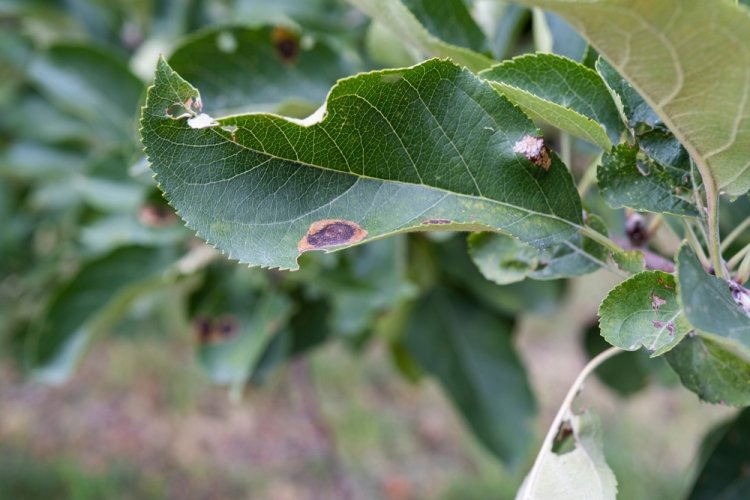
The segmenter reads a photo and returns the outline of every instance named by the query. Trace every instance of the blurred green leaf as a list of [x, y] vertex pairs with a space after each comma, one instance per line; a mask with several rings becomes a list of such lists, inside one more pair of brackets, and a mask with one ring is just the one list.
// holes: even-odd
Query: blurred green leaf
[[696, 394], [703, 400], [712, 403], [720, 403], [735, 406], [750, 406], [750, 363], [729, 350], [724, 346], [708, 337], [698, 333], [685, 338], [673, 349], [666, 356], [667, 361], [678, 375], [683, 385]]
[[567, 58], [551, 54], [528, 54], [501, 63], [479, 74], [491, 82], [492, 86], [533, 117], [599, 146], [605, 150], [618, 143], [624, 130], [616, 105], [601, 78], [592, 70]]
[[[447, 43], [436, 37], [428, 31], [400, 0], [347, 0], [353, 5], [360, 9], [373, 19], [383, 23], [424, 57], [447, 57], [459, 64], [464, 65], [471, 71], [478, 71], [490, 67], [494, 61], [488, 57], [468, 49]], [[433, 6], [430, 10], [440, 10], [439, 6]], [[467, 30], [467, 24], [463, 21], [462, 28]], [[445, 30], [441, 29], [441, 33], [445, 34]], [[446, 3], [452, 3], [452, 0]], [[431, 2], [436, 4], [440, 2]]]
[[448, 61], [431, 60], [411, 68], [362, 74], [338, 82], [329, 95], [327, 112], [323, 121], [305, 126], [276, 116], [253, 114], [224, 118], [215, 126], [203, 127], [186, 117], [198, 113], [192, 107], [199, 94], [162, 60], [142, 116], [143, 140], [152, 167], [163, 190], [190, 227], [234, 258], [253, 265], [295, 269], [300, 252], [315, 249], [335, 249], [411, 229], [475, 229], [487, 227], [505, 231], [540, 247], [569, 238], [581, 223], [580, 201], [568, 171], [554, 156], [548, 171], [514, 154], [512, 145], [535, 135], [536, 129], [524, 115], [475, 76]]
[[609, 88], [628, 122], [628, 126], [632, 129], [638, 129], [645, 125], [650, 128], [654, 128], [663, 124], [662, 120], [641, 96], [619, 72], [602, 57], [598, 57], [595, 63], [595, 68]]
[[488, 53], [487, 39], [471, 15], [464, 0], [443, 0], [439, 1], [427, 0], [403, 0], [403, 4], [409, 9], [429, 33], [435, 37], [450, 44], [467, 48], [479, 53]]
[[688, 496], [688, 500], [742, 500], [747, 498], [747, 493], [750, 489], [750, 476], [747, 472], [750, 467], [747, 450], [750, 449], [750, 410], [744, 410], [731, 423], [723, 424], [712, 430], [703, 443], [703, 454], [707, 455], [706, 460]]
[[84, 265], [69, 282], [56, 291], [48, 306], [40, 314], [35, 327], [28, 333], [25, 352], [25, 363], [36, 378], [50, 382], [62, 382], [69, 376], [94, 335], [108, 327], [121, 316], [130, 303], [140, 292], [151, 289], [165, 279], [165, 272], [176, 259], [172, 250], [143, 247], [121, 247]]
[[449, 289], [437, 288], [418, 301], [409, 321], [404, 342], [409, 353], [429, 373], [437, 378], [482, 443], [510, 466], [518, 466], [529, 451], [530, 439], [530, 420], [534, 414], [536, 407], [524, 370], [512, 346], [511, 339], [512, 321], [484, 310], [473, 301]]
[[686, 320], [677, 296], [675, 279], [673, 275], [660, 271], [644, 271], [621, 283], [609, 292], [599, 309], [601, 335], [611, 344], [619, 348], [632, 351], [644, 347], [655, 356], [661, 355], [673, 348], [690, 331], [690, 326]]
[[262, 111], [283, 113], [296, 105], [296, 112], [291, 115], [303, 117], [313, 112], [324, 100], [329, 89], [337, 80], [354, 72], [352, 67], [324, 41], [311, 39], [304, 34], [279, 27], [267, 27], [249, 28], [236, 27], [232, 28], [218, 28], [201, 32], [185, 40], [170, 56], [169, 63], [174, 70], [201, 90], [205, 113], [223, 115]]
[[131, 144], [136, 136], [136, 110], [145, 86], [129, 69], [125, 62], [105, 49], [83, 44], [61, 44], [51, 47], [32, 61], [28, 69], [31, 80], [40, 91], [62, 110], [94, 126], [93, 130], [99, 141], [109, 142], [118, 145]]

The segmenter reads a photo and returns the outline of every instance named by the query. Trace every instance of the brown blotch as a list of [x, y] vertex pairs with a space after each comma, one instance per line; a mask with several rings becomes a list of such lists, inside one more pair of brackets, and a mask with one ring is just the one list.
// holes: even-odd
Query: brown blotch
[[217, 319], [214, 325], [214, 329], [218, 337], [222, 340], [226, 340], [235, 336], [239, 330], [239, 324], [236, 318], [230, 315], [224, 315]]
[[547, 171], [551, 166], [551, 159], [549, 150], [544, 143], [543, 138], [527, 135], [513, 145], [513, 152], [518, 153], [523, 155], [533, 163]]
[[212, 328], [212, 323], [210, 319], [204, 316], [200, 316], [195, 319], [193, 325], [194, 330], [199, 342], [201, 343], [205, 343], [209, 342], [211, 338]]
[[300, 50], [299, 38], [297, 34], [285, 28], [280, 27], [276, 27], [272, 30], [271, 37], [272, 43], [277, 54], [283, 62], [290, 63], [295, 61], [299, 54]]
[[451, 224], [452, 222], [451, 220], [447, 219], [429, 219], [421, 222], [421, 224], [426, 225], [440, 225]]
[[300, 253], [310, 250], [321, 249], [348, 244], [357, 243], [367, 236], [368, 232], [354, 222], [341, 219], [325, 219], [312, 223], [304, 237], [298, 242], [298, 249]]
[[654, 311], [659, 311], [660, 307], [668, 302], [654, 293], [652, 293], [651, 300], [651, 306]]

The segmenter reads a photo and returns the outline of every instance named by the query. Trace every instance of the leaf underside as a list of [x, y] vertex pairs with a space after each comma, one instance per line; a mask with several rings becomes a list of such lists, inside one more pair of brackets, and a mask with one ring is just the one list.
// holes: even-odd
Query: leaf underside
[[548, 171], [512, 150], [520, 140], [538, 135], [535, 126], [523, 113], [470, 72], [444, 60], [431, 60], [407, 69], [372, 72], [341, 80], [330, 92], [322, 121], [303, 123], [268, 114], [250, 114], [196, 123], [198, 92], [161, 60], [142, 115], [142, 138], [150, 164], [164, 193], [192, 229], [235, 259], [251, 265], [295, 269], [301, 251], [337, 249], [404, 231], [433, 229], [500, 230], [541, 248], [569, 238], [581, 225], [581, 203], [568, 171], [555, 155]]

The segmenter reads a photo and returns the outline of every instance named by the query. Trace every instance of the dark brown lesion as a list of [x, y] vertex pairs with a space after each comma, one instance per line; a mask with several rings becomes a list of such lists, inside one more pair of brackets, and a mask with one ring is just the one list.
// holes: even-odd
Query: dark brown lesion
[[214, 343], [231, 340], [239, 333], [240, 327], [238, 319], [232, 315], [226, 314], [217, 318], [213, 318], [205, 316], [199, 316], [195, 318], [193, 325], [195, 333], [200, 344]]
[[271, 40], [276, 53], [281, 60], [286, 63], [293, 63], [297, 58], [300, 51], [300, 47], [299, 36], [295, 33], [283, 27], [277, 27], [272, 30], [271, 36]]
[[310, 250], [321, 249], [344, 245], [357, 243], [367, 236], [367, 231], [362, 228], [357, 224], [351, 221], [340, 219], [325, 219], [312, 223], [306, 234], [298, 243], [298, 249], [300, 253]]

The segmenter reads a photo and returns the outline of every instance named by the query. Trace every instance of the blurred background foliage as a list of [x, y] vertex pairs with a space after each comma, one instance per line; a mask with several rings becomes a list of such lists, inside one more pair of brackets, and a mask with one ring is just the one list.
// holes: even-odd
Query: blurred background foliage
[[[485, 280], [467, 254], [465, 234], [422, 233], [395, 237], [334, 254], [306, 253], [296, 274], [248, 268], [230, 262], [184, 228], [153, 182], [139, 144], [137, 116], [158, 55], [164, 53], [172, 67], [201, 90], [206, 112], [216, 115], [262, 110], [302, 118], [320, 106], [335, 80], [360, 71], [418, 63], [417, 56], [387, 29], [343, 2], [331, 0], [0, 0], [0, 354], [0, 498], [335, 498], [511, 498], [529, 462], [541, 428], [582, 361], [606, 347], [593, 323], [598, 302], [613, 280], [600, 273], [583, 280], [525, 281], [503, 286]], [[676, 377], [663, 362], [634, 352], [619, 356], [600, 371], [601, 382], [592, 396], [604, 407], [610, 461], [620, 479], [622, 498], [678, 498], [691, 483], [689, 458], [710, 423], [730, 415], [726, 409], [699, 407], [694, 397], [674, 387]], [[581, 61], [586, 57], [587, 45], [559, 18], [501, 2], [408, 0], [403, 2], [433, 35], [501, 60], [540, 47]], [[624, 214], [607, 208], [592, 187], [585, 201], [615, 233], [624, 231]], [[573, 140], [573, 169], [578, 177], [597, 154], [589, 145]], [[742, 220], [750, 207], [734, 207], [722, 220]], [[668, 450], [645, 460], [635, 445]], [[228, 387], [228, 396], [209, 387], [208, 381]], [[452, 401], [459, 419], [446, 412], [445, 399]], [[645, 421], [658, 438], [640, 434]], [[66, 383], [54, 390], [35, 382]], [[634, 398], [624, 413], [620, 397]]]

